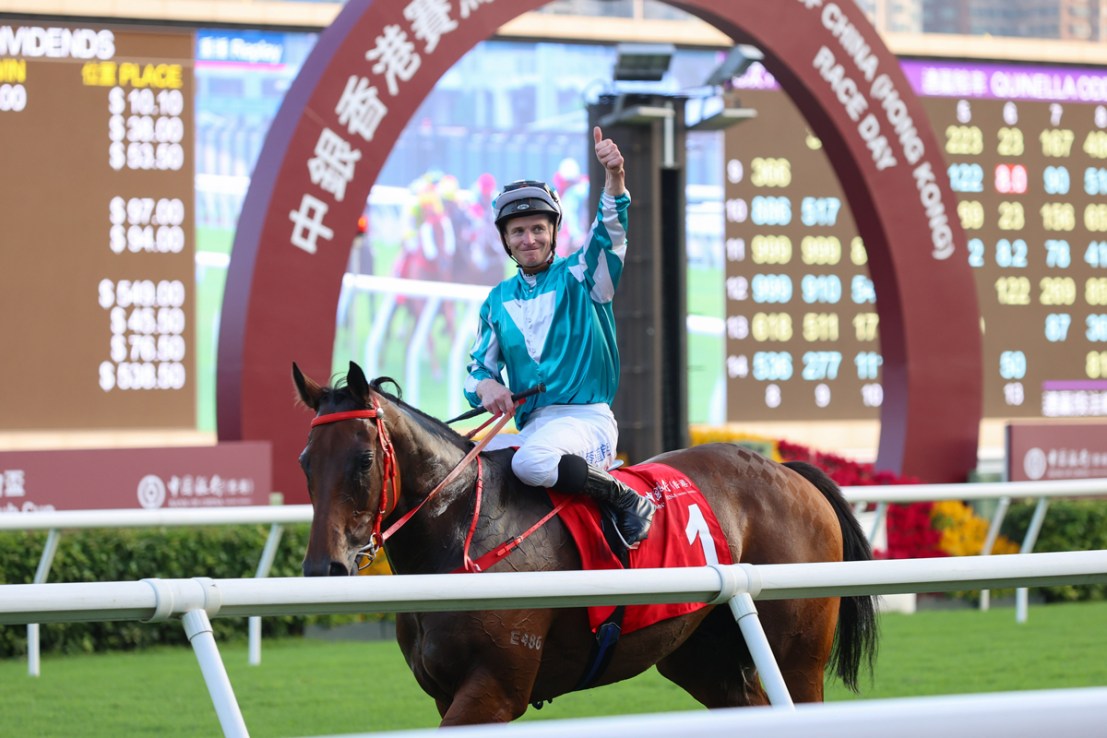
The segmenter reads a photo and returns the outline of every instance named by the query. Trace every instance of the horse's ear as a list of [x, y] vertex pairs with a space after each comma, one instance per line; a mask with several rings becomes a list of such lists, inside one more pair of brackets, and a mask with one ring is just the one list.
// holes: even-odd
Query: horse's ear
[[305, 376], [301, 371], [295, 362], [292, 363], [292, 375], [300, 400], [307, 406], [313, 410], [318, 411], [320, 400], [323, 393], [323, 388], [315, 382]]
[[370, 403], [370, 394], [368, 382], [362, 369], [357, 363], [350, 361], [347, 376], [347, 387], [355, 397], [360, 398], [367, 407]]

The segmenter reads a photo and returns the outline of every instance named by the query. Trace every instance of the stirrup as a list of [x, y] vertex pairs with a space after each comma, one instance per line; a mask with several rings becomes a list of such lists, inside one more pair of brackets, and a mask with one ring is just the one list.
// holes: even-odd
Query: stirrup
[[631, 544], [626, 540], [621, 531], [618, 523], [616, 511], [611, 509], [606, 505], [602, 505], [603, 512], [611, 524], [614, 533], [616, 537], [625, 549], [629, 551], [638, 549], [642, 541]]

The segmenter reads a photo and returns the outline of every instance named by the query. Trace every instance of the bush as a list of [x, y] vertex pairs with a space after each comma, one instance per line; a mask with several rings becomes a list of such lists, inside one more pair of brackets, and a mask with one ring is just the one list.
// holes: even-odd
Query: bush
[[[1107, 501], [1085, 499], [1081, 500], [1051, 500], [1033, 551], [1038, 552], [1056, 552], [1094, 550], [1107, 550]], [[1069, 602], [1107, 599], [1107, 584], [1087, 584], [1083, 585], [1065, 585], [1037, 588], [1046, 602]], [[1008, 537], [1021, 542], [1029, 526], [1037, 502], [1018, 502], [1011, 505], [1003, 523], [1002, 530]]]
[[[187, 578], [199, 576], [218, 578], [253, 578], [269, 529], [267, 525], [230, 527], [84, 530], [63, 532], [49, 578], [50, 582], [134, 581], [145, 578]], [[158, 644], [188, 644], [181, 622], [173, 620], [161, 624], [128, 621], [44, 624], [40, 631], [42, 652], [68, 653], [136, 649]], [[45, 531], [0, 533], [0, 584], [31, 584], [46, 537]], [[299, 576], [309, 528], [305, 525], [285, 527], [270, 576], [277, 577]], [[262, 619], [264, 636], [301, 635], [307, 623], [334, 622], [333, 616], [287, 616]], [[0, 657], [26, 654], [26, 629], [24, 625], [0, 626]], [[222, 642], [246, 637], [246, 618], [215, 618], [212, 622], [215, 637]]]

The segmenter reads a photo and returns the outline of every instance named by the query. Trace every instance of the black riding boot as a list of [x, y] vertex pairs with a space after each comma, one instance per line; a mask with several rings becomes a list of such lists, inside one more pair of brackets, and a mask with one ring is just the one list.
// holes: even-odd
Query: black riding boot
[[590, 466], [581, 456], [564, 455], [558, 465], [559, 477], [553, 488], [561, 492], [586, 494], [598, 501], [611, 516], [619, 536], [628, 549], [635, 549], [640, 542], [646, 539], [656, 507], [650, 499], [641, 495], [606, 472]]

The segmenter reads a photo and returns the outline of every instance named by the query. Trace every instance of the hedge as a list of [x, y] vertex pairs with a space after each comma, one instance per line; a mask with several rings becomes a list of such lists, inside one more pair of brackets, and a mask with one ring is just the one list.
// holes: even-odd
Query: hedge
[[[1051, 500], [1034, 548], [1034, 552], [1057, 552], [1095, 550], [1107, 550], [1107, 501], [1092, 499], [1074, 500]], [[1085, 584], [1042, 587], [1035, 590], [1048, 602], [1069, 602], [1107, 599], [1107, 584]], [[1012, 539], [1021, 542], [1028, 528], [1036, 505], [1035, 501], [1013, 502], [1005, 517], [1002, 532]]]
[[[48, 580], [54, 582], [134, 581], [145, 578], [186, 578], [204, 576], [220, 579], [253, 577], [270, 527], [261, 525], [193, 528], [95, 529], [63, 532]], [[39, 631], [42, 653], [68, 653], [136, 649], [158, 644], [188, 644], [180, 621], [172, 620], [161, 624], [128, 621], [44, 624]], [[31, 584], [47, 536], [44, 531], [0, 533], [0, 584]], [[276, 577], [299, 576], [308, 534], [308, 525], [286, 526], [270, 575]], [[286, 616], [262, 618], [263, 635], [270, 636], [301, 635], [308, 623], [348, 621], [350, 616]], [[27, 653], [25, 625], [0, 626], [0, 656], [15, 656]], [[216, 618], [212, 622], [215, 636], [220, 642], [247, 637], [246, 618]]]

